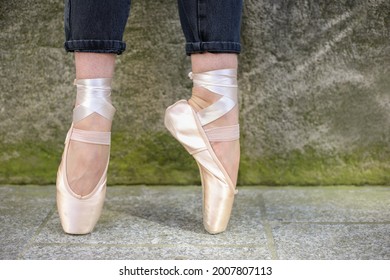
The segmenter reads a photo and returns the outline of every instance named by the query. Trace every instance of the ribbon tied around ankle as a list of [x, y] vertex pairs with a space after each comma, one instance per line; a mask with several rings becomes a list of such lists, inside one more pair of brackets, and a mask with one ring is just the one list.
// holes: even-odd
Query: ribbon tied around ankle
[[76, 104], [78, 104], [73, 111], [73, 124], [85, 118], [91, 114], [96, 112], [97, 113], [109, 120], [112, 120], [116, 110], [111, 103], [111, 79], [107, 78], [108, 79], [103, 78], [101, 79], [81, 79], [75, 80], [74, 84], [77, 86], [77, 95]]

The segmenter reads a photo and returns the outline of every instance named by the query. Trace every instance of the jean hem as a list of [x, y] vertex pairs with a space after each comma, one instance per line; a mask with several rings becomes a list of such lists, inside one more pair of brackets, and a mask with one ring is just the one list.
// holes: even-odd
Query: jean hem
[[126, 49], [126, 45], [124, 41], [110, 40], [69, 40], [64, 43], [64, 47], [67, 52], [76, 52], [74, 51], [82, 52], [105, 53], [114, 53], [120, 55]]
[[194, 42], [186, 43], [185, 48], [187, 56], [188, 55], [199, 53], [209, 52], [214, 53], [235, 53], [239, 54], [241, 51], [241, 44], [236, 42], [226, 42], [216, 41], [214, 42]]

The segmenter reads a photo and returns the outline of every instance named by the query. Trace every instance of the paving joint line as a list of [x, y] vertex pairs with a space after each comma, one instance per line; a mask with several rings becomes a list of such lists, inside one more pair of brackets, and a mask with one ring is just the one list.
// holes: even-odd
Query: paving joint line
[[56, 204], [54, 204], [49, 212], [43, 220], [37, 229], [32, 236], [27, 242], [27, 243], [18, 255], [17, 259], [23, 259], [24, 256], [28, 249], [30, 249], [37, 237], [41, 232], [42, 230], [46, 225], [54, 213], [56, 208]]
[[35, 245], [54, 246], [71, 246], [94, 247], [114, 247], [114, 248], [118, 247], [131, 248], [131, 247], [138, 248], [146, 247], [153, 248], [153, 247], [158, 248], [176, 248], [180, 247], [184, 248], [190, 246], [198, 247], [203, 248], [208, 248], [212, 247], [219, 248], [253, 248], [255, 247], [262, 248], [264, 247], [257, 244], [244, 244], [240, 245], [236, 244], [222, 244], [218, 245], [212, 244], [204, 244], [200, 245], [190, 244], [152, 244], [148, 243], [140, 244], [124, 244], [118, 243], [114, 244], [94, 243], [72, 243], [50, 242], [36, 242]]
[[386, 225], [390, 224], [390, 222], [384, 221], [386, 222], [320, 222], [302, 221], [271, 221], [271, 223], [275, 223], [286, 224], [309, 224], [328, 225]]
[[269, 250], [271, 254], [271, 258], [274, 260], [278, 260], [279, 258], [276, 250], [275, 241], [273, 235], [271, 226], [267, 218], [267, 214], [265, 204], [264, 198], [262, 194], [261, 193], [259, 197], [260, 199], [260, 208], [262, 223], [263, 224], [266, 237], [267, 241], [268, 249]]

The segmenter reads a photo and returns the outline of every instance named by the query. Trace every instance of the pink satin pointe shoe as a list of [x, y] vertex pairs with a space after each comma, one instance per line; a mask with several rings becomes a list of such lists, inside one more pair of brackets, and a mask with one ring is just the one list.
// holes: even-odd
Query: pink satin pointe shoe
[[115, 109], [111, 104], [111, 79], [101, 78], [103, 79], [84, 79], [74, 80], [77, 87], [77, 105], [73, 111], [73, 122], [67, 134], [62, 160], [57, 173], [57, 206], [62, 226], [64, 231], [69, 234], [86, 234], [91, 232], [96, 224], [101, 214], [105, 197], [107, 176], [108, 160], [104, 171], [100, 179], [94, 189], [88, 194], [83, 196], [75, 193], [70, 187], [67, 176], [67, 156], [70, 141], [78, 141], [98, 145], [110, 145], [111, 136], [111, 132], [91, 131], [82, 130], [74, 128], [74, 124], [94, 113], [98, 114], [111, 121], [115, 113]]
[[234, 69], [223, 69], [199, 73], [190, 73], [190, 78], [193, 79], [194, 86], [201, 86], [212, 92], [221, 96], [216, 102], [198, 112], [193, 109], [186, 100], [181, 100], [167, 108], [165, 115], [165, 126], [170, 132], [184, 147], [195, 159], [199, 168], [201, 177], [203, 198], [203, 223], [205, 228], [209, 233], [214, 234], [220, 233], [226, 230], [230, 217], [233, 205], [235, 195], [237, 191], [234, 184], [220, 161], [217, 157], [209, 141], [234, 141], [239, 139], [239, 125], [216, 127], [209, 129], [204, 129], [204, 126], [218, 119], [229, 112], [237, 103], [237, 71]]

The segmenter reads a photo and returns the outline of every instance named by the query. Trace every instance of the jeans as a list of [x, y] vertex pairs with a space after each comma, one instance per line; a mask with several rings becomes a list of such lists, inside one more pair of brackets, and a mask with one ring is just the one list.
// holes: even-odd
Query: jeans
[[[131, 0], [65, 0], [65, 11], [64, 15], [65, 27], [65, 50], [71, 52], [75, 51], [82, 52], [109, 53], [121, 54], [127, 46], [123, 40], [123, 34], [130, 10]], [[178, 7], [180, 20], [183, 32], [186, 40], [185, 49], [187, 55], [206, 52], [219, 53], [240, 53], [241, 49], [240, 38], [240, 32], [242, 5], [243, 0], [178, 0]]]

